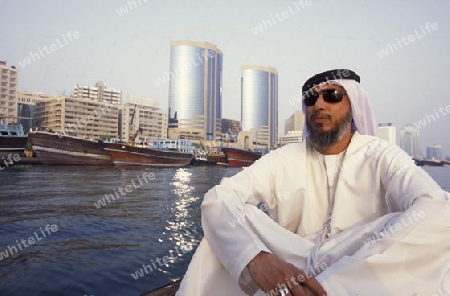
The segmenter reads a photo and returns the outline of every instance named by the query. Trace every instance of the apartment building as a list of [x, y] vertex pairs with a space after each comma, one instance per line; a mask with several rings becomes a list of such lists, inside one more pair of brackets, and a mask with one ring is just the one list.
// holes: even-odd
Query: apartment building
[[5, 61], [0, 60], [0, 119], [5, 123], [13, 123], [17, 122], [17, 97], [16, 97], [18, 86], [18, 71], [14, 66], [8, 67]]
[[138, 131], [139, 127], [141, 129], [134, 141], [136, 143], [142, 143], [146, 142], [150, 144], [154, 140], [167, 138], [168, 118], [167, 113], [154, 106], [159, 105], [159, 101], [151, 100], [147, 100], [143, 98], [130, 96], [128, 100], [128, 105], [119, 105], [119, 139], [124, 142], [128, 142], [131, 136]]
[[107, 104], [102, 102], [98, 102], [85, 98], [78, 98], [66, 96], [57, 96], [36, 103], [35, 114], [36, 125], [41, 129], [49, 130], [83, 138], [96, 139], [109, 139], [107, 138], [117, 139], [118, 135], [118, 106], [114, 104]]
[[122, 91], [111, 88], [108, 88], [104, 82], [97, 82], [95, 86], [81, 85], [76, 85], [73, 90], [73, 97], [90, 99], [94, 101], [101, 102], [114, 105], [118, 105], [122, 103]]

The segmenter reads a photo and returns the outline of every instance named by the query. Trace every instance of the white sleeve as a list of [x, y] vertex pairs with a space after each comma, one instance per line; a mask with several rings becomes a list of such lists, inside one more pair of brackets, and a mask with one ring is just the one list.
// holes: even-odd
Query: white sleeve
[[386, 150], [380, 159], [382, 171], [381, 174], [381, 182], [386, 191], [385, 197], [388, 205], [391, 211], [404, 211], [408, 208], [419, 198], [426, 198], [438, 200], [448, 200], [449, 196], [447, 192], [443, 191], [439, 185], [421, 168], [417, 166], [409, 155], [397, 146], [391, 145]]
[[261, 251], [270, 252], [266, 247], [245, 222], [247, 214], [252, 214], [245, 211], [250, 208], [255, 210], [255, 207], [248, 207], [249, 204], [256, 206], [261, 203], [268, 204], [273, 204], [272, 199], [275, 199], [275, 176], [277, 168], [277, 160], [279, 156], [276, 150], [256, 161], [252, 166], [246, 168], [241, 172], [230, 178], [224, 178], [221, 183], [210, 190], [206, 194], [202, 206], [202, 224], [205, 236], [220, 261], [232, 276], [238, 280], [242, 272], [249, 262]]

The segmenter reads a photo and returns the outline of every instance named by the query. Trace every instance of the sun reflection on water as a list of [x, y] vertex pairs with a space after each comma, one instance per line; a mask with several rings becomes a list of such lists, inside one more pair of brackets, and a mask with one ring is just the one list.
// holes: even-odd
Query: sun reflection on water
[[175, 196], [172, 207], [173, 215], [174, 219], [170, 221], [167, 221], [168, 224], [166, 228], [172, 235], [168, 239], [174, 242], [177, 247], [188, 250], [193, 248], [199, 241], [197, 227], [198, 229], [198, 222], [193, 217], [193, 211], [198, 210], [192, 207], [195, 202], [199, 200], [200, 196], [195, 196], [192, 192], [196, 189], [192, 185], [192, 172], [186, 168], [179, 168], [175, 173], [170, 184], [172, 188], [171, 189]]

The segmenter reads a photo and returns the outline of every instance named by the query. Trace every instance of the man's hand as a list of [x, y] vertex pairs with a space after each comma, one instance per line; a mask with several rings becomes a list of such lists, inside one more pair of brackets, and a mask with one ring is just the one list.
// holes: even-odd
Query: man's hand
[[291, 292], [287, 295], [298, 296], [320, 296], [327, 295], [324, 289], [315, 278], [309, 277], [301, 270], [300, 270], [293, 265], [285, 262], [272, 253], [261, 252], [251, 260], [247, 266], [251, 276], [258, 286], [266, 293], [271, 293], [271, 291], [276, 291], [276, 295], [280, 295], [277, 291], [286, 288]]

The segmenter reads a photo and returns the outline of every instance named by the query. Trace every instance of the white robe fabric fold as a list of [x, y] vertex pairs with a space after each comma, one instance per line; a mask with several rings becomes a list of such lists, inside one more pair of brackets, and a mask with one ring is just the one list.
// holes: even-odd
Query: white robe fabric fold
[[[450, 215], [449, 194], [443, 190], [397, 146], [392, 146], [378, 138], [360, 135], [356, 132], [347, 150], [343, 163], [335, 168], [324, 167], [322, 156], [306, 147], [305, 143], [292, 144], [272, 152], [238, 174], [224, 180], [206, 194], [202, 207], [202, 222], [205, 235], [193, 258], [177, 295], [264, 295], [251, 279], [246, 269], [248, 262], [261, 251], [271, 252], [301, 269], [308, 271], [306, 262], [315, 246], [316, 235], [323, 229], [329, 203], [327, 195], [326, 170], [337, 169], [339, 176], [329, 232], [315, 259], [314, 266], [321, 266], [315, 272], [329, 295], [433, 295], [450, 283], [450, 233]], [[266, 210], [268, 216], [256, 207]]]

